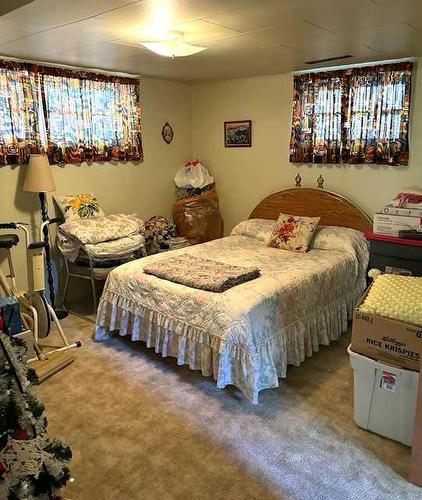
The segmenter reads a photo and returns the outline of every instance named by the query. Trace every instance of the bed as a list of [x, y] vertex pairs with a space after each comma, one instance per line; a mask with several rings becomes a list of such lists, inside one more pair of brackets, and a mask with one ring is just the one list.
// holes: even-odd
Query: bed
[[[248, 267], [258, 266], [262, 272], [259, 278], [234, 287], [222, 293], [207, 292], [161, 279], [143, 272], [144, 267], [157, 260], [170, 257], [170, 253], [153, 255], [119, 266], [108, 276], [98, 310], [95, 335], [98, 341], [104, 341], [114, 334], [129, 335], [133, 341], [143, 341], [163, 356], [176, 357], [179, 365], [185, 365], [215, 379], [219, 389], [233, 384], [254, 404], [258, 403], [259, 392], [264, 389], [278, 387], [280, 378], [286, 377], [288, 365], [299, 365], [322, 345], [328, 345], [346, 330], [353, 310], [365, 288], [369, 254], [367, 244], [362, 232], [371, 229], [371, 219], [349, 200], [335, 193], [320, 189], [294, 188], [275, 193], [265, 198], [252, 212], [249, 219], [236, 226], [230, 236], [172, 252], [171, 256], [185, 253], [225, 263]], [[280, 212], [298, 215], [322, 217], [311, 250], [304, 254], [267, 247], [265, 240]]]

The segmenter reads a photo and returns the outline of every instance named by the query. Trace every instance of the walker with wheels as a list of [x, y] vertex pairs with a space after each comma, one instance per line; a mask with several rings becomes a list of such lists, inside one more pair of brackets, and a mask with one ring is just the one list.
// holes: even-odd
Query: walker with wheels
[[[19, 238], [17, 234], [8, 234], [0, 235], [0, 249], [6, 249], [9, 269], [8, 277], [0, 270], [0, 285], [5, 295], [16, 297], [19, 303], [23, 327], [33, 332], [34, 347], [37, 357], [28, 360], [28, 363], [38, 360], [46, 360], [51, 354], [69, 350], [81, 346], [81, 342], [77, 340], [71, 344], [68, 340], [53, 308], [47, 301], [44, 294], [45, 286], [44, 251], [45, 243], [41, 241], [30, 243], [29, 229], [31, 225], [23, 222], [12, 222], [8, 223], [0, 223], [0, 230], [6, 229], [21, 230], [25, 236], [27, 262], [28, 290], [17, 290], [11, 249], [19, 243]], [[52, 321], [56, 324], [63, 346], [43, 353], [40, 339], [49, 336]], [[45, 227], [53, 221], [47, 220], [40, 226], [40, 233], [42, 236]]]

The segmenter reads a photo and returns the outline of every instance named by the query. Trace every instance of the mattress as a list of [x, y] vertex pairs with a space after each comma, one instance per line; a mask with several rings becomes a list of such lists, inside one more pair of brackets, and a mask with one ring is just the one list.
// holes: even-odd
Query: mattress
[[288, 365], [298, 365], [322, 345], [327, 345], [347, 329], [348, 321], [365, 287], [365, 276], [368, 260], [368, 249], [363, 237], [360, 245], [347, 245], [342, 241], [342, 250], [314, 249], [305, 254], [266, 247], [264, 242], [252, 237], [237, 234], [206, 243], [174, 251], [173, 255], [185, 253], [229, 264], [247, 267], [259, 267], [262, 275], [255, 280], [234, 287], [220, 294], [194, 289], [149, 275], [142, 271], [145, 266], [160, 259], [168, 259], [168, 254], [152, 255], [121, 266], [111, 272], [107, 279], [98, 310], [96, 326], [96, 340], [107, 340], [116, 330], [121, 335], [130, 335], [133, 341], [141, 340], [164, 356], [175, 356], [180, 364], [185, 364], [207, 376], [213, 376], [219, 388], [234, 384], [254, 403], [258, 403], [258, 394], [262, 389], [278, 387], [280, 377], [285, 377]]
[[375, 314], [387, 318], [401, 321], [419, 326], [422, 325], [422, 277], [413, 277], [388, 274], [384, 274], [377, 277], [371, 287], [364, 301], [360, 307], [360, 311]]

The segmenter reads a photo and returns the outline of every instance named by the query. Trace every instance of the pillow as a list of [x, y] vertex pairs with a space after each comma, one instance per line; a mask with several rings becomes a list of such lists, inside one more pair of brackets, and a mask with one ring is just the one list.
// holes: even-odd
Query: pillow
[[355, 265], [356, 272], [362, 277], [363, 282], [365, 282], [365, 277], [369, 262], [369, 242], [362, 232], [351, 228], [335, 226], [319, 226], [316, 231], [310, 249], [323, 251], [327, 250], [344, 252], [350, 254], [353, 258]]
[[343, 251], [351, 253], [355, 253], [357, 247], [368, 247], [369, 243], [362, 232], [351, 228], [336, 226], [319, 226], [316, 230], [311, 246], [312, 249], [334, 250]]
[[344, 252], [351, 254], [358, 263], [358, 267], [362, 268], [364, 275], [369, 262], [369, 242], [362, 232], [351, 228], [335, 226], [319, 226], [316, 231], [311, 246], [312, 249], [323, 250], [332, 250]]
[[105, 215], [93, 194], [77, 194], [75, 195], [55, 195], [54, 198], [66, 220], [73, 219], [93, 218]]
[[235, 226], [231, 232], [231, 235], [241, 235], [246, 236], [257, 239], [261, 241], [266, 242], [269, 238], [277, 222], [273, 220], [263, 219], [250, 219], [248, 220], [242, 221]]
[[267, 241], [267, 246], [277, 248], [303, 253], [307, 252], [316, 228], [321, 217], [303, 217], [284, 214], [280, 214], [276, 225]]

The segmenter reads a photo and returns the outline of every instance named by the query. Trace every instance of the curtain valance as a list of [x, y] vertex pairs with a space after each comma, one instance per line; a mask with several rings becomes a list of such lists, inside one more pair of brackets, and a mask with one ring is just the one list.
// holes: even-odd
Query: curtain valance
[[72, 78], [85, 79], [96, 81], [116, 82], [118, 83], [139, 85], [139, 79], [111, 74], [101, 73], [80, 69], [74, 69], [65, 67], [44, 65], [22, 61], [6, 60], [0, 60], [0, 69], [8, 69], [16, 71], [22, 70], [31, 73], [47, 75], [60, 76]]

